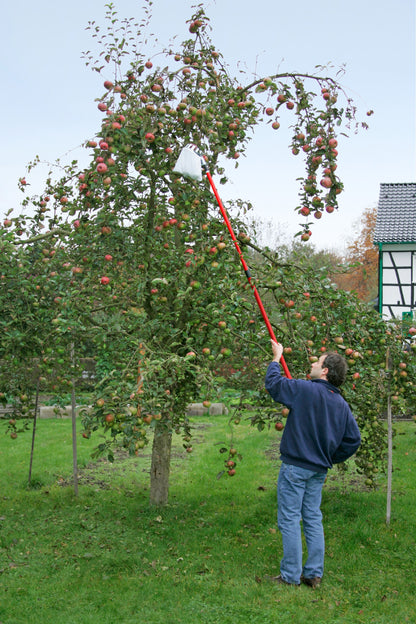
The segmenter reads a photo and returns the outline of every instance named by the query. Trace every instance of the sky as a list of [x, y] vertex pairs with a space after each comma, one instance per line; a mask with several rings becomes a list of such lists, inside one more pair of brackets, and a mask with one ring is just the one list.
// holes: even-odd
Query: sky
[[[343, 252], [356, 236], [363, 213], [378, 203], [380, 183], [416, 182], [415, 24], [415, 0], [298, 0], [291, 2], [284, 0], [206, 0], [205, 6], [212, 28], [211, 39], [237, 76], [242, 69], [250, 76], [294, 71], [313, 73], [318, 65], [332, 65], [332, 76], [342, 66], [345, 72], [338, 79], [357, 107], [357, 118], [368, 122], [370, 127], [339, 141], [338, 172], [346, 188], [339, 198], [339, 210], [314, 224], [312, 240], [316, 248]], [[12, 217], [20, 214], [23, 195], [18, 189], [18, 179], [23, 176], [31, 183], [31, 191], [40, 192], [47, 170], [46, 165], [28, 174], [27, 165], [37, 154], [43, 163], [82, 157], [86, 151], [78, 147], [98, 130], [102, 116], [95, 101], [103, 92], [102, 82], [112, 73], [99, 75], [86, 67], [82, 52], [96, 49], [96, 41], [86, 29], [90, 21], [104, 25], [106, 8], [104, 0], [74, 0], [70, 2], [13, 0], [2, 8], [0, 80], [0, 114], [2, 121], [0, 163], [0, 219], [13, 207]], [[298, 205], [299, 182], [295, 179], [303, 173], [303, 162], [288, 150], [290, 135], [282, 129], [275, 132], [258, 128], [238, 169], [229, 169], [230, 182], [219, 189], [223, 201], [239, 198], [252, 202], [257, 218], [282, 237], [292, 237], [302, 221], [293, 209]], [[198, 2], [187, 0], [153, 0], [150, 32], [165, 46], [176, 36], [179, 42], [189, 37], [187, 22]], [[113, 2], [119, 17], [143, 19], [144, 0], [120, 0]], [[367, 110], [374, 110], [374, 115], [366, 117]]]

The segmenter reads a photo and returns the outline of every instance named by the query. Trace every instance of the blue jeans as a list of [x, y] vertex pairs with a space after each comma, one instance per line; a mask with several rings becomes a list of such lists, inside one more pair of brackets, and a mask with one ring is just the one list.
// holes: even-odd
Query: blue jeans
[[[284, 580], [293, 584], [300, 584], [301, 573], [306, 578], [322, 577], [324, 568], [324, 553], [325, 547], [322, 514], [320, 509], [322, 488], [327, 474], [315, 472], [288, 464], [282, 463], [279, 474], [277, 490], [278, 496], [278, 527], [282, 535], [283, 547], [283, 555], [280, 568], [281, 575]], [[303, 523], [303, 530], [306, 542], [308, 554], [305, 564], [302, 569], [302, 542], [300, 522], [301, 518]]]

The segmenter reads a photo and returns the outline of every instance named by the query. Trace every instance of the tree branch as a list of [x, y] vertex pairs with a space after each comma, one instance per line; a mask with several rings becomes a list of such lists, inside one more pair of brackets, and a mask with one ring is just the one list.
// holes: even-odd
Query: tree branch
[[47, 232], [22, 240], [18, 240], [14, 241], [14, 245], [22, 245], [29, 244], [52, 237], [58, 235], [62, 233], [66, 233], [66, 230], [62, 228], [56, 228]]

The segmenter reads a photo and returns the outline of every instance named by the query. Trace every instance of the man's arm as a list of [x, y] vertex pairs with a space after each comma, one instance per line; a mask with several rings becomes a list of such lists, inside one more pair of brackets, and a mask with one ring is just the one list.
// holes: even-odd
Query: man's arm
[[283, 346], [275, 341], [271, 340], [273, 355], [273, 359], [270, 363], [267, 369], [265, 381], [265, 387], [267, 391], [274, 400], [290, 407], [293, 403], [298, 381], [291, 379], [290, 380], [283, 376], [279, 363], [283, 352]]
[[272, 361], [279, 363], [283, 352], [283, 346], [272, 339], [271, 338], [271, 343], [273, 355], [273, 359]]

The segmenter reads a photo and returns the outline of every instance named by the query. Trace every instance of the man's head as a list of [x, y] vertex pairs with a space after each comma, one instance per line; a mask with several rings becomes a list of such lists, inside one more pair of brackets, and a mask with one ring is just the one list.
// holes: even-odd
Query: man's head
[[313, 363], [311, 368], [310, 377], [312, 379], [324, 379], [333, 385], [337, 387], [341, 386], [345, 380], [348, 368], [345, 358], [339, 354], [334, 352], [330, 352], [321, 356], [318, 361]]

